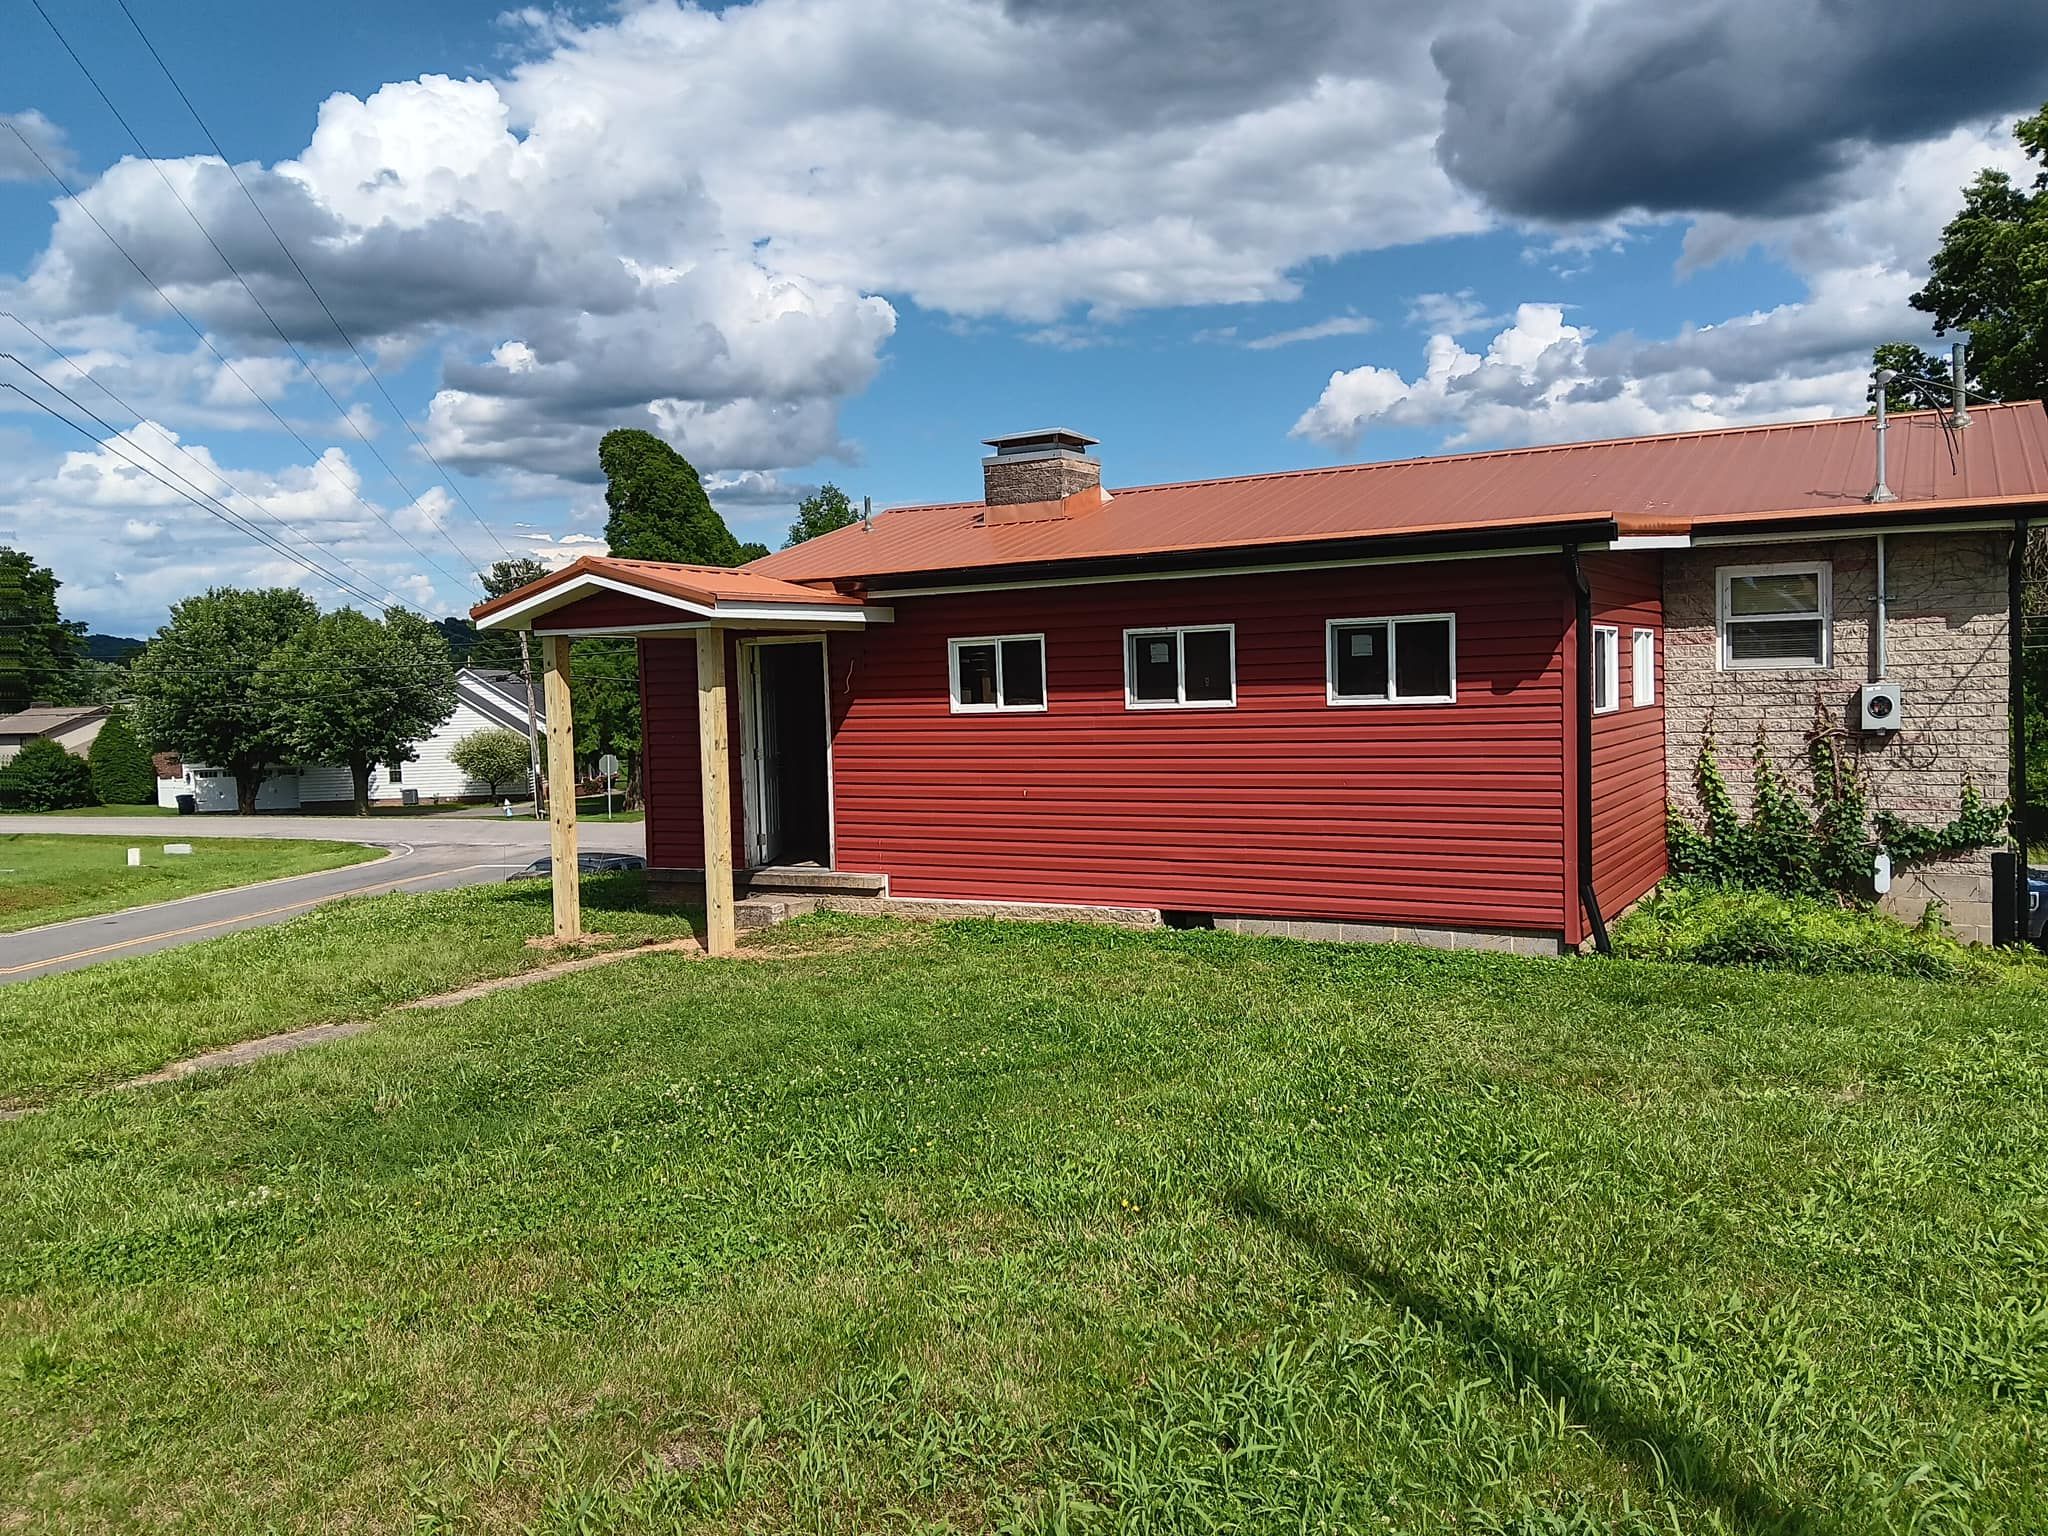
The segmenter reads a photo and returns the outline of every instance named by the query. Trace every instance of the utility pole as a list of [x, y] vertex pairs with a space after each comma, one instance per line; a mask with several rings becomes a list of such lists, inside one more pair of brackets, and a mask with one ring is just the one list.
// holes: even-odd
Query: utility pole
[[531, 659], [529, 631], [523, 629], [518, 632], [522, 676], [526, 693], [530, 774], [535, 819], [541, 819], [541, 786], [542, 782], [535, 688]]

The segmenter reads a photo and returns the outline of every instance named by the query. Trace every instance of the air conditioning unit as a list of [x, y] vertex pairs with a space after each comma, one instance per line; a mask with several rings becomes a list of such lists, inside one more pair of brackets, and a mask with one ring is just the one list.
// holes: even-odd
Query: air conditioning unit
[[1899, 686], [1894, 683], [1882, 681], [1862, 685], [1858, 697], [1860, 728], [1865, 731], [1889, 732], [1899, 730], [1902, 724], [1902, 704]]

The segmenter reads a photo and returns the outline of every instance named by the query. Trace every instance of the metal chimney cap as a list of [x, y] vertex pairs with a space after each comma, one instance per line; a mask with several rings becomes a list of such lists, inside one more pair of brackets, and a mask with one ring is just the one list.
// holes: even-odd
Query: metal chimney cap
[[1082, 453], [1099, 443], [1097, 439], [1069, 428], [1056, 427], [1024, 432], [997, 435], [981, 440], [995, 451], [995, 456], [1002, 457], [1056, 451]]

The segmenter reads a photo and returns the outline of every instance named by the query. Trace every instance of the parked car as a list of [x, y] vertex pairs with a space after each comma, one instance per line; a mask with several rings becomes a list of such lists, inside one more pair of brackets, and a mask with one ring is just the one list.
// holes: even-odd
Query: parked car
[[[578, 854], [578, 874], [604, 873], [646, 869], [646, 859], [638, 855], [585, 851]], [[551, 877], [553, 861], [551, 856], [542, 856], [526, 867], [508, 876], [508, 880]]]

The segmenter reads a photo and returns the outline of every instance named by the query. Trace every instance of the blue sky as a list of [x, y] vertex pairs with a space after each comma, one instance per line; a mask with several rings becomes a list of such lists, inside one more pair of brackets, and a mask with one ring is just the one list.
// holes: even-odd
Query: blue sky
[[[15, 394], [0, 392], [0, 530], [58, 570], [67, 612], [103, 629], [146, 634], [177, 598], [212, 584], [297, 581], [327, 604], [347, 597], [275, 546], [376, 597], [446, 613], [468, 604], [467, 573], [508, 549], [555, 561], [595, 549], [603, 514], [593, 446], [608, 425], [648, 426], [689, 453], [740, 536], [778, 544], [794, 497], [827, 478], [882, 505], [977, 496], [981, 436], [1058, 422], [1095, 434], [1112, 485], [1481, 447], [1857, 412], [1871, 344], [1928, 334], [1906, 300], [1963, 183], [1982, 165], [2019, 168], [2008, 125], [2048, 95], [2048, 18], [1991, 0], [1915, 9], [1880, 29], [1819, 0], [1539, 3], [1310, 0], [1257, 10], [1222, 1], [766, 0], [703, 11], [662, 3], [524, 11], [457, 3], [292, 7], [129, 0], [138, 19], [325, 300], [373, 360], [405, 421], [372, 388], [112, 0], [44, 0], [45, 8], [160, 163], [147, 164], [29, 0], [10, 0], [0, 128], [0, 304], [76, 360], [90, 384], [10, 320], [0, 327], [3, 380], [80, 420], [85, 404], [127, 435], [72, 433]], [[112, 243], [50, 184], [15, 129], [68, 178], [97, 218], [200, 324], [262, 403], [161, 307]], [[267, 548], [146, 478], [122, 455], [162, 460], [273, 537]], [[194, 224], [195, 213], [350, 413], [353, 427], [302, 372]]]

